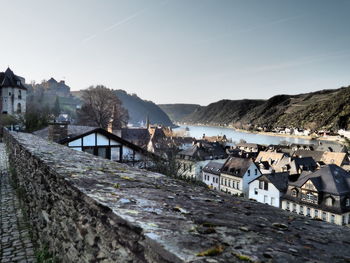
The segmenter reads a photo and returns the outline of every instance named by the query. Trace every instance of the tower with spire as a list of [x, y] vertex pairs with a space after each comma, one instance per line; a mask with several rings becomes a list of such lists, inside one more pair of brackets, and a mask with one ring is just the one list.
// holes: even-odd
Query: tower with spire
[[11, 69], [7, 68], [6, 72], [0, 72], [0, 114], [8, 114], [12, 115], [25, 113], [26, 109], [26, 101], [27, 89], [24, 85], [25, 81], [24, 78], [15, 75]]

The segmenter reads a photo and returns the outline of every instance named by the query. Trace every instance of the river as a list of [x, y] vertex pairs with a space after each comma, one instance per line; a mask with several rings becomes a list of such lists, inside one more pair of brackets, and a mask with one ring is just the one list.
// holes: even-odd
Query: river
[[188, 135], [189, 136], [197, 138], [197, 139], [202, 138], [203, 134], [207, 136], [221, 136], [226, 135], [227, 138], [232, 140], [232, 142], [238, 142], [242, 139], [249, 143], [266, 144], [264, 145], [275, 144], [279, 144], [283, 141], [287, 141], [289, 143], [308, 144], [313, 142], [307, 139], [292, 137], [276, 136], [261, 134], [245, 132], [237, 131], [231, 128], [218, 127], [210, 126], [181, 126], [174, 130], [183, 130], [187, 127], [189, 128]]

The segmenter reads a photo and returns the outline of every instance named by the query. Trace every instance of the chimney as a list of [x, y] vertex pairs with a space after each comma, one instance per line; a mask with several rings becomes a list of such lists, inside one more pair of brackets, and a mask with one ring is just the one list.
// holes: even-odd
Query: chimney
[[48, 139], [51, 141], [58, 142], [63, 139], [68, 137], [68, 125], [64, 123], [50, 123], [48, 129]]

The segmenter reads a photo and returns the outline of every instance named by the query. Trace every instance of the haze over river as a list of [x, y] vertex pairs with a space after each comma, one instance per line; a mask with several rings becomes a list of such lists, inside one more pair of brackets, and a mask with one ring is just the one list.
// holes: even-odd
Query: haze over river
[[238, 142], [242, 139], [249, 143], [266, 144], [264, 145], [275, 144], [279, 144], [283, 141], [286, 141], [290, 143], [294, 143], [305, 144], [312, 143], [311, 140], [293, 137], [281, 136], [276, 136], [261, 134], [245, 132], [237, 131], [231, 128], [220, 127], [208, 126], [181, 126], [174, 130], [183, 130], [187, 127], [189, 128], [188, 135], [197, 139], [202, 138], [203, 134], [207, 136], [221, 136], [226, 135], [227, 139], [232, 139], [232, 142]]

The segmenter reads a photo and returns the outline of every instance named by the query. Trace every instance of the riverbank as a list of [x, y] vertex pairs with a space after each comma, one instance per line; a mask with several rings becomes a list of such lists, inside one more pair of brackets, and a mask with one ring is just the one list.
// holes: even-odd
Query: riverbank
[[[270, 136], [269, 137], [284, 139], [292, 143], [290, 138], [294, 141], [293, 143], [297, 143], [299, 142], [295, 142], [301, 140], [303, 142], [307, 141], [311, 143], [314, 141], [330, 141], [339, 143], [344, 144], [344, 139], [339, 136], [327, 136], [317, 137], [315, 138], [311, 136], [296, 135], [286, 134], [282, 134], [270, 132], [256, 131], [250, 131], [242, 129], [240, 129], [230, 126], [218, 126], [199, 124], [198, 125], [182, 124], [176, 123], [182, 127], [180, 128], [191, 127], [199, 127], [211, 129], [216, 129], [220, 130], [220, 133], [216, 134], [212, 134], [211, 136], [221, 135], [225, 135], [227, 136], [230, 134], [225, 134], [225, 131], [230, 131], [243, 134], [252, 135]], [[253, 142], [254, 141], [250, 141], [246, 140], [249, 142]], [[210, 135], [204, 132], [206, 135]], [[231, 138], [234, 139], [236, 138]]]

